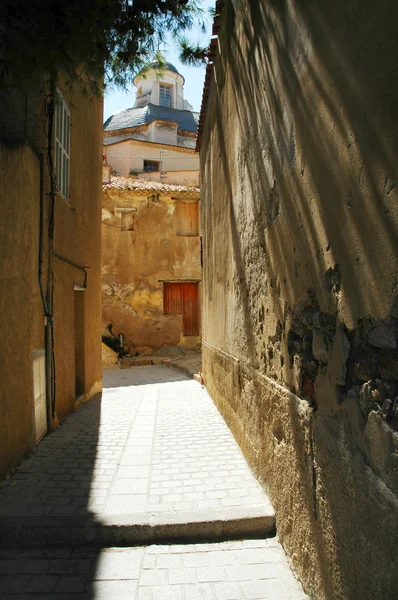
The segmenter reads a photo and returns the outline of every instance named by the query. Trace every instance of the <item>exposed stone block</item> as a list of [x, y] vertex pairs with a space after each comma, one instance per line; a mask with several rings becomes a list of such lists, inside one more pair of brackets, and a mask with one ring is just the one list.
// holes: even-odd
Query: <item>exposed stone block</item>
[[397, 344], [396, 335], [394, 330], [387, 323], [383, 323], [370, 331], [368, 338], [369, 344], [376, 347], [381, 348], [396, 348]]

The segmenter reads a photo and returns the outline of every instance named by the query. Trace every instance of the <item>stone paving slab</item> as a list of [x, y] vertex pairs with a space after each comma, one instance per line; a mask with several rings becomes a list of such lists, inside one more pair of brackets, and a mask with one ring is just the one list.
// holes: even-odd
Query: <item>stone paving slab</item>
[[35, 598], [43, 600], [264, 600], [304, 600], [308, 598], [292, 572], [279, 541], [275, 539], [247, 540], [211, 544], [157, 545], [142, 547], [60, 550], [56, 549], [0, 552], [0, 597], [15, 600]]
[[128, 543], [172, 539], [220, 539], [241, 535], [261, 535], [275, 529], [274, 512], [267, 496], [252, 474], [234, 439], [207, 393], [197, 382], [164, 365], [104, 371], [104, 394], [82, 406], [65, 420], [59, 429], [46, 436], [29, 459], [24, 461], [13, 475], [2, 483], [0, 489], [0, 532], [4, 543], [99, 543]]

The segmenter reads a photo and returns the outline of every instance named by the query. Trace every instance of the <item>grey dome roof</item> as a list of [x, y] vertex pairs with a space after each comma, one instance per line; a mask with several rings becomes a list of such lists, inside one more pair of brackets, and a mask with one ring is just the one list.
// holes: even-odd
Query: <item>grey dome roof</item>
[[185, 83], [185, 79], [173, 64], [167, 61], [164, 62], [164, 63], [160, 63], [156, 58], [149, 63], [148, 63], [146, 67], [139, 72], [134, 76], [133, 81], [149, 68], [151, 69], [168, 70], [173, 72], [179, 75], [183, 78], [183, 83]]
[[142, 107], [125, 109], [108, 118], [104, 124], [104, 131], [116, 131], [122, 129], [148, 124], [155, 120], [160, 120], [174, 122], [178, 122], [178, 129], [195, 133], [197, 132], [199, 114], [188, 110], [182, 110], [150, 104]]
[[151, 68], [157, 69], [161, 69], [164, 68], [179, 74], [179, 73], [176, 67], [172, 64], [171, 63], [166, 61], [163, 66], [159, 61], [155, 59], [154, 60], [150, 62]]

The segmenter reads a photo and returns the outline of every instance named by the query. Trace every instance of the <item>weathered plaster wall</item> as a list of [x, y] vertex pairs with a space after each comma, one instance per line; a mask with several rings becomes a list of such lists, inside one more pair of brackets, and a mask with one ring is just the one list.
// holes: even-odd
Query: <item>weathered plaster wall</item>
[[167, 153], [161, 156], [162, 145], [152, 145], [135, 144], [133, 140], [127, 140], [119, 143], [104, 146], [104, 152], [106, 155], [109, 163], [117, 174], [128, 177], [131, 171], [139, 172], [143, 171], [143, 163], [144, 159], [158, 161], [162, 160], [163, 164], [163, 170], [167, 172], [177, 170], [181, 171], [188, 170], [194, 170], [199, 171], [199, 157], [197, 153], [174, 150], [166, 147]]
[[[103, 205], [102, 246], [103, 250], [102, 267], [102, 289], [103, 293], [102, 310], [103, 334], [109, 335], [108, 325], [112, 324], [112, 332], [116, 335], [123, 332], [126, 344], [130, 349], [130, 354], [148, 348], [155, 348], [182, 343], [182, 315], [163, 315], [163, 284], [161, 280], [174, 280], [201, 279], [199, 237], [176, 236], [176, 226], [174, 214], [176, 201], [167, 196], [139, 197], [128, 191], [107, 191], [104, 195]], [[116, 208], [136, 208], [134, 231], [121, 231], [121, 214], [116, 212]]]
[[[0, 325], [3, 335], [0, 357], [1, 370], [0, 387], [0, 477], [5, 475], [35, 443], [32, 352], [44, 349], [44, 313], [39, 291], [38, 268], [40, 185], [40, 171], [38, 155], [48, 144], [45, 135], [45, 85], [42, 89], [37, 91], [37, 97], [31, 96], [25, 112], [16, 110], [18, 116], [13, 130], [13, 115], [6, 111], [1, 113], [0, 132], [4, 142], [0, 142], [0, 194], [2, 205], [2, 217], [0, 225]], [[101, 390], [101, 310], [100, 259], [102, 139], [102, 103], [98, 97], [92, 100], [84, 95], [64, 89], [63, 93], [70, 106], [72, 115], [71, 152], [71, 197], [70, 205], [57, 194], [55, 198], [54, 250], [73, 262], [89, 267], [86, 292], [80, 292], [85, 295], [84, 338], [85, 383], [83, 395], [86, 400]], [[74, 284], [83, 284], [83, 273], [54, 257], [54, 347], [56, 363], [56, 408], [54, 426], [75, 407], [75, 323]], [[44, 226], [43, 283], [46, 290], [50, 197], [50, 184], [46, 160], [44, 155]], [[15, 90], [16, 103], [26, 104], [26, 97]], [[8, 134], [3, 137], [4, 123], [8, 123]], [[25, 133], [25, 144], [19, 136], [20, 131]]]
[[[33, 401], [33, 379], [32, 350], [44, 348], [44, 334], [43, 321], [37, 276], [39, 201], [39, 161], [28, 146], [8, 147], [0, 143], [0, 162], [2, 166], [1, 189], [2, 217], [0, 221], [0, 279], [1, 283], [0, 304], [0, 326], [2, 333], [0, 392], [0, 477], [6, 474], [9, 468], [15, 465], [26, 451], [34, 444]], [[30, 210], [29, 206], [34, 206], [38, 210]]]
[[398, 408], [397, 315], [398, 270], [397, 253], [398, 211], [396, 138], [397, 126], [397, 79], [396, 10], [390, 2], [311, 3], [260, 1], [226, 2], [201, 148], [202, 231], [204, 247], [203, 300], [203, 353], [205, 382], [258, 476], [268, 485], [277, 514], [277, 528], [310, 597], [345, 600], [390, 599], [398, 597], [398, 557], [395, 546], [398, 533]]

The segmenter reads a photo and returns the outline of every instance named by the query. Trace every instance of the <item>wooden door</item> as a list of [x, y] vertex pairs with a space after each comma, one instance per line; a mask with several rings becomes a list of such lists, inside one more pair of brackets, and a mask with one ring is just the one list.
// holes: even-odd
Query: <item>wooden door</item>
[[199, 333], [199, 315], [198, 292], [198, 283], [182, 283], [183, 315], [183, 334], [186, 336], [197, 336]]

